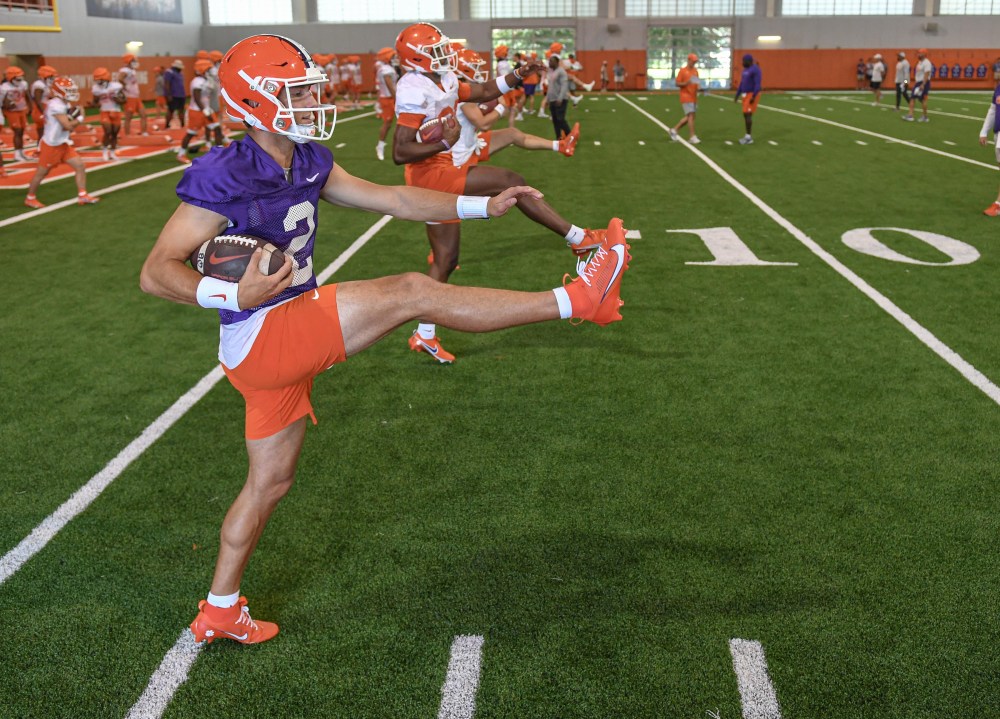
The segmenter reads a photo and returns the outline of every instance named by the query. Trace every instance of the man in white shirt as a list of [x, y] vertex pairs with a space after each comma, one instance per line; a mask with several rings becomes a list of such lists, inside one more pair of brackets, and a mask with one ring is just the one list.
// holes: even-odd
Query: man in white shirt
[[905, 52], [900, 51], [897, 56], [897, 62], [895, 68], [895, 77], [896, 99], [894, 111], [899, 111], [901, 98], [909, 102], [910, 97], [908, 87], [910, 72], [910, 64], [905, 55]]
[[873, 58], [872, 70], [872, 74], [870, 86], [874, 94], [873, 106], [878, 106], [881, 98], [881, 87], [886, 71], [886, 67], [883, 61], [881, 54], [876, 53]]
[[914, 69], [914, 87], [909, 102], [909, 113], [902, 119], [906, 121], [914, 121], [913, 113], [915, 102], [919, 97], [922, 107], [922, 117], [916, 121], [921, 122], [929, 122], [927, 107], [927, 100], [931, 87], [931, 75], [933, 71], [933, 67], [927, 56], [927, 49], [921, 49], [917, 51], [918, 61]]
[[[994, 133], [995, 145], [995, 154], [996, 160], [1000, 165], [1000, 105], [1000, 81], [998, 81], [991, 100], [990, 106], [979, 136], [980, 145], [986, 146], [990, 132]], [[985, 215], [993, 217], [1000, 216], [1000, 192], [997, 198], [984, 212]]]

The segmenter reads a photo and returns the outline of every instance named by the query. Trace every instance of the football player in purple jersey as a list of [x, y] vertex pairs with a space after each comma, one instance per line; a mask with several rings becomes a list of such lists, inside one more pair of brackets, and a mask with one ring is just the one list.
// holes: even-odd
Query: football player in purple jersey
[[[619, 287], [629, 259], [620, 220], [613, 220], [607, 238], [570, 284], [542, 292], [520, 292], [449, 285], [416, 273], [318, 287], [312, 258], [320, 200], [420, 222], [495, 217], [505, 214], [522, 196], [541, 197], [536, 189], [514, 186], [493, 197], [461, 196], [413, 187], [377, 185], [353, 176], [335, 163], [329, 148], [311, 141], [331, 138], [336, 106], [322, 103], [321, 92], [328, 79], [300, 44], [277, 35], [257, 35], [238, 42], [223, 58], [219, 72], [222, 98], [230, 115], [242, 118], [248, 127], [246, 138], [194, 160], [176, 189], [182, 202], [162, 230], [141, 271], [140, 286], [147, 292], [175, 302], [218, 309], [221, 325], [219, 357], [227, 377], [246, 399], [245, 435], [249, 462], [248, 479], [223, 520], [218, 558], [209, 593], [191, 627], [197, 641], [227, 638], [243, 643], [260, 643], [277, 635], [277, 624], [252, 619], [239, 590], [244, 570], [274, 508], [292, 485], [308, 418], [315, 420], [310, 396], [314, 377], [412, 320], [434, 322], [462, 331], [483, 332], [547, 320], [581, 318], [602, 325], [620, 319]], [[269, 276], [260, 273], [258, 248], [239, 283], [200, 275], [185, 262], [207, 240], [224, 233], [255, 236], [276, 246], [286, 254], [282, 268]]]

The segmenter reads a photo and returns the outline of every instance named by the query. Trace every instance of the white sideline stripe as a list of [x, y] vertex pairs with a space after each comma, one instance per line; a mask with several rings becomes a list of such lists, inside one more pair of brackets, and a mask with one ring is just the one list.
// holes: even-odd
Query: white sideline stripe
[[[97, 197], [162, 177], [169, 174], [185, 170], [189, 165], [179, 165], [178, 167], [174, 167], [101, 189], [89, 192], [90, 195]], [[50, 204], [43, 208], [31, 211], [0, 221], [0, 228], [42, 215], [52, 211], [77, 204], [75, 195], [72, 199]], [[374, 111], [338, 120], [338, 124], [375, 115]], [[157, 155], [149, 155], [141, 158], [127, 158], [128, 163]], [[108, 165], [109, 168], [127, 163], [124, 157], [117, 165]], [[168, 148], [161, 154], [174, 151]], [[53, 178], [59, 180], [68, 178]]]
[[950, 146], [955, 146], [956, 144], [955, 142], [947, 140], [944, 140], [943, 143]]
[[601, 144], [601, 142], [599, 141], [594, 141], [593, 145], [594, 144], [596, 146], [600, 146]]
[[187, 680], [189, 671], [204, 646], [204, 642], [196, 642], [191, 630], [185, 628], [175, 644], [164, 657], [161, 663], [150, 679], [141, 696], [126, 715], [126, 719], [159, 719], [179, 687]]
[[812, 140], [812, 144], [819, 146], [821, 146], [823, 143], [820, 141], [816, 140]]
[[885, 140], [894, 143], [904, 145], [927, 152], [969, 163], [995, 171], [1000, 171], [1000, 167], [996, 163], [990, 164], [933, 148], [924, 146], [916, 143], [829, 120], [767, 105], [759, 105], [760, 108], [822, 123]]
[[640, 230], [627, 230], [625, 234], [625, 239], [641, 239], [642, 236]]
[[[91, 504], [122, 472], [206, 394], [224, 375], [221, 367], [217, 366], [164, 412], [100, 471], [43, 521], [24, 539], [15, 547], [0, 558], [0, 587], [29, 559], [42, 549], [64, 527]], [[322, 284], [336, 271], [391, 219], [390, 215], [385, 215], [356, 240], [332, 263], [317, 276], [317, 282]]]
[[[928, 114], [933, 114], [977, 121], [982, 122], [985, 116], [981, 117], [977, 117], [953, 113], [937, 110], [928, 110]], [[853, 100], [842, 97], [834, 97], [833, 99], [842, 102], [863, 105], [870, 105], [871, 103], [857, 100]], [[880, 106], [880, 109], [885, 110], [889, 110], [888, 106]]]
[[729, 643], [742, 704], [742, 715], [744, 719], [781, 719], [780, 707], [771, 681], [767, 671], [767, 663], [763, 648], [759, 642], [734, 638]]
[[768, 140], [768, 143], [773, 146], [777, 146], [779, 144], [775, 141], [773, 140]]
[[445, 682], [442, 688], [442, 698], [437, 719], [472, 719], [475, 712], [475, 702], [480, 676], [482, 647], [485, 639], [477, 635], [461, 635], [454, 638]]
[[866, 146], [867, 144], [867, 143], [861, 140], [856, 140], [855, 143], [862, 146]]
[[733, 142], [729, 140], [725, 140], [724, 143], [724, 144], [728, 146], [732, 146], [733, 144]]
[[345, 147], [346, 145], [346, 143], [342, 142], [335, 146], [335, 149], [339, 149]]
[[641, 140], [637, 142], [640, 146], [644, 146], [645, 144], [645, 142]]
[[[973, 385], [996, 403], [1000, 405], [1000, 388], [987, 377], [886, 297], [781, 215], [729, 174], [699, 149], [687, 143], [682, 144], [694, 153], [730, 184], [840, 275], [868, 297], [936, 354], [955, 369]], [[659, 120], [626, 99], [621, 99], [668, 132], [667, 127]]]

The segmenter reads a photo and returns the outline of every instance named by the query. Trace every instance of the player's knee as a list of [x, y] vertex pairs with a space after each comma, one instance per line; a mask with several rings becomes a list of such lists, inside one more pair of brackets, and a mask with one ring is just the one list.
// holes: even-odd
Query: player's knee
[[524, 185], [526, 182], [525, 178], [521, 174], [508, 170], [507, 169], [505, 179], [506, 187], [512, 187]]

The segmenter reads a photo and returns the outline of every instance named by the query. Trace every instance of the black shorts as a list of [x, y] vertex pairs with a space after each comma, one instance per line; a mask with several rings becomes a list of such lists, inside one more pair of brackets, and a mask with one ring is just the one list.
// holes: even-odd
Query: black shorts
[[185, 106], [186, 98], [182, 97], [178, 98], [167, 98], [167, 106], [169, 110], [174, 111], [183, 112]]
[[870, 84], [871, 89], [876, 90], [880, 89], [882, 83], [879, 80], [878, 82], [872, 81]]

